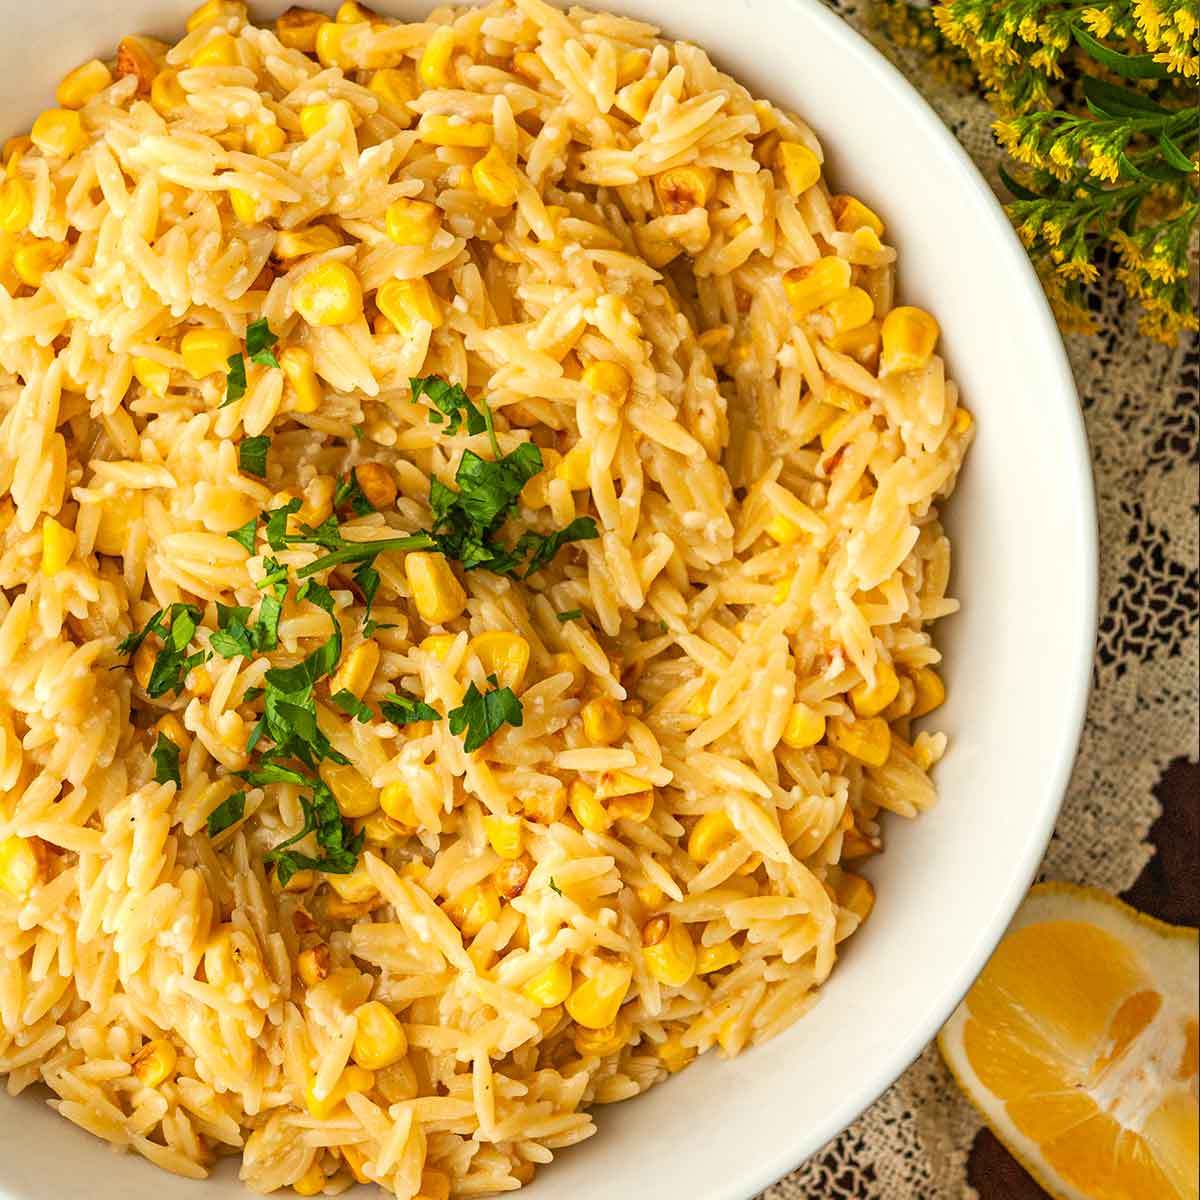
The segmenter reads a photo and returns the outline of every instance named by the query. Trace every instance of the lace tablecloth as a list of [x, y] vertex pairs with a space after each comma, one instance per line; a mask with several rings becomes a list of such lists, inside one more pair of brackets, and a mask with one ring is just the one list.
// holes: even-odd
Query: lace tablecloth
[[[1096, 286], [1091, 300], [1100, 332], [1091, 337], [1066, 338], [1090, 439], [1099, 507], [1101, 620], [1090, 709], [1074, 774], [1042, 871], [1044, 877], [1091, 884], [1119, 893], [1132, 887], [1155, 852], [1149, 833], [1161, 810], [1156, 791], [1172, 761], [1198, 757], [1198, 625], [1200, 621], [1197, 502], [1200, 491], [1197, 384], [1200, 362], [1194, 337], [1171, 349], [1151, 343], [1135, 330], [1135, 313], [1110, 272]], [[799, 1169], [763, 1194], [762, 1200], [1009, 1200], [1017, 1195], [1017, 1181], [995, 1182], [1009, 1167], [998, 1163], [994, 1144], [986, 1149], [988, 1165], [967, 1170], [982, 1125], [930, 1045], [904, 1076], [858, 1121]], [[983, 101], [932, 81], [921, 58], [888, 45], [871, 29], [866, 1], [835, 6], [913, 79], [999, 191], [995, 166], [1001, 157], [988, 131], [993, 114]], [[1019, 1184], [1022, 1195], [1040, 1195], [1033, 1185]], [[1194, 794], [1179, 801], [1194, 807]]]

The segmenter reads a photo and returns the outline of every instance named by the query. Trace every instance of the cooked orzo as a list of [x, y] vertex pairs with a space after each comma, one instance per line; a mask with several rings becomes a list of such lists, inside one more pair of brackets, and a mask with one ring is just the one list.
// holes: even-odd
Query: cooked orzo
[[422, 1200], [513, 1190], [592, 1129], [591, 1106], [632, 1097], [712, 1048], [729, 1055], [774, 1036], [804, 1012], [875, 900], [860, 864], [882, 848], [882, 812], [911, 817], [930, 805], [944, 736], [912, 728], [944, 698], [927, 623], [948, 613], [949, 544], [937, 519], [971, 437], [972, 420], [943, 371], [933, 316], [894, 303], [895, 251], [864, 201], [832, 190], [810, 127], [721, 74], [702, 50], [626, 18], [508, 0], [397, 24], [349, 2], [332, 19], [300, 8], [258, 27], [237, 0], [209, 0], [174, 47], [136, 35], [62, 79], [54, 106], [5, 147], [0, 199], [0, 1023], [0, 1067], [13, 1094], [39, 1084], [64, 1118], [171, 1171], [198, 1178], [232, 1154], [250, 1188], [333, 1194], [359, 1179]]

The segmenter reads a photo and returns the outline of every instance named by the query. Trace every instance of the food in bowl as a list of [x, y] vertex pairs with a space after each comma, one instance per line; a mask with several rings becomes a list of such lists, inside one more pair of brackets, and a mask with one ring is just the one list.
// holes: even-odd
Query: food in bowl
[[333, 19], [295, 7], [261, 28], [232, 0], [197, 9], [174, 47], [133, 35], [61, 81], [56, 103], [7, 146], [0, 202], [0, 347], [4, 482], [0, 879], [0, 1065], [13, 1092], [44, 1083], [59, 1113], [97, 1135], [189, 1177], [236, 1153], [248, 1186], [311, 1195], [370, 1179], [403, 1198], [507, 1192], [593, 1129], [590, 1106], [632, 1097], [713, 1047], [728, 1055], [772, 1037], [804, 1012], [875, 900], [859, 864], [882, 848], [882, 812], [914, 816], [935, 799], [928, 773], [946, 739], [912, 727], [944, 697], [928, 623], [948, 613], [949, 543], [938, 521], [973, 432], [944, 369], [932, 315], [894, 302], [895, 256], [881, 219], [858, 198], [831, 192], [812, 130], [719, 72], [702, 51], [630, 19], [518, 0], [397, 24], [348, 2]]

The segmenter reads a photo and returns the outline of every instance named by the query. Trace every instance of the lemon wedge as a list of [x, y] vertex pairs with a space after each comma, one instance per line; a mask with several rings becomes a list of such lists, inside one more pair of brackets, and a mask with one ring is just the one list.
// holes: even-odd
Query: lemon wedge
[[1195, 1200], [1198, 1196], [1198, 952], [1197, 931], [1164, 924], [1139, 913], [1103, 891], [1060, 884], [1034, 887], [989, 963], [938, 1038], [944, 1060], [987, 1124], [1046, 1190], [1063, 1200]]

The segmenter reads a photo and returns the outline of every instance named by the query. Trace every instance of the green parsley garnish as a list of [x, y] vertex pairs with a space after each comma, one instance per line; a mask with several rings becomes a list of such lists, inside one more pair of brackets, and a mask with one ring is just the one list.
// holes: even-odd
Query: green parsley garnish
[[265, 480], [267, 473], [267, 455], [272, 440], [268, 435], [262, 435], [241, 440], [238, 445], [239, 470]]
[[225, 658], [242, 657], [251, 658], [255, 653], [276, 649], [278, 642], [278, 626], [283, 604], [273, 595], [263, 595], [259, 608], [259, 619], [253, 626], [249, 624], [251, 609], [247, 606], [228, 606], [217, 602], [218, 630], [210, 636], [210, 646]]
[[562, 896], [563, 893], [556, 883], [553, 877], [550, 877], [549, 882], [549, 888], [557, 895]]
[[246, 348], [252, 362], [262, 365], [276, 367], [280, 365], [272, 350], [278, 341], [277, 335], [272, 332], [266, 319], [262, 318], [249, 324], [246, 333]]
[[348, 505], [356, 516], [364, 516], [376, 511], [374, 507], [368, 500], [362, 491], [357, 478], [356, 471], [352, 468], [338, 483], [333, 500], [333, 505], [336, 510]]
[[152, 752], [152, 757], [155, 767], [155, 783], [174, 782], [178, 787], [181, 783], [180, 766], [179, 768], [180, 748], [160, 731]]
[[561, 623], [566, 623], [579, 620], [583, 617], [582, 609], [574, 609], [557, 612], [555, 615], [557, 620]]
[[383, 699], [380, 704], [380, 710], [385, 720], [396, 726], [402, 726], [421, 721], [441, 721], [441, 714], [431, 706], [406, 693], [398, 692]]
[[255, 552], [255, 547], [258, 518], [254, 517], [243, 526], [227, 533], [227, 536], [240, 544], [251, 554]]
[[436, 375], [409, 379], [413, 403], [419, 402], [422, 397], [427, 398], [436, 410], [429, 414], [429, 421], [438, 424], [446, 423], [446, 432], [452, 435], [457, 433], [461, 427], [465, 416], [468, 433], [472, 435], [484, 432], [489, 422], [469, 398], [466, 392], [460, 385], [452, 384]]
[[238, 791], [231, 795], [211, 812], [207, 819], [207, 832], [210, 838], [216, 837], [220, 833], [243, 819], [245, 808], [245, 791]]
[[226, 396], [219, 407], [223, 408], [242, 398], [245, 394], [247, 389], [247, 377], [244, 356], [239, 352], [227, 358], [227, 365]]
[[331, 701], [339, 708], [360, 723], [369, 723], [375, 719], [375, 715], [371, 707], [347, 689], [342, 689], [331, 696]]
[[518, 728], [524, 723], [521, 703], [509, 687], [498, 688], [496, 675], [487, 677], [493, 690], [481, 694], [472, 680], [460, 706], [450, 711], [448, 717], [450, 733], [457, 735], [467, 732], [463, 749], [469, 753], [483, 745], [506, 723]]
[[155, 613], [141, 630], [124, 638], [115, 651], [120, 655], [134, 654], [149, 635], [157, 635], [164, 644], [156, 657], [146, 689], [149, 698], [157, 698], [169, 692], [178, 693], [183, 687], [186, 676], [190, 670], [207, 659], [206, 652], [200, 651], [188, 656], [186, 649], [198, 629], [202, 613], [198, 607], [183, 603], [176, 603]]

